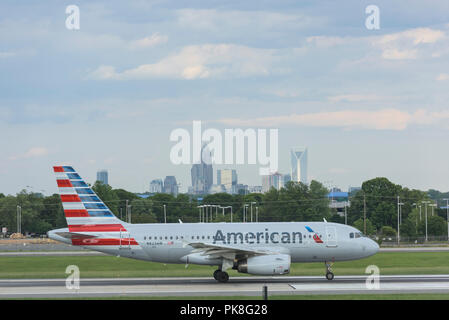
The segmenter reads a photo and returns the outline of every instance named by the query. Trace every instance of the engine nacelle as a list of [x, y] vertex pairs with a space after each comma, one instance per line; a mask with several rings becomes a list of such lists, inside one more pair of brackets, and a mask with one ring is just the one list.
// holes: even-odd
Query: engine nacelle
[[241, 273], [245, 273], [257, 275], [277, 275], [288, 274], [290, 270], [291, 259], [290, 255], [284, 254], [275, 254], [271, 255], [266, 255], [254, 256], [247, 259], [241, 260], [237, 263], [236, 269]]

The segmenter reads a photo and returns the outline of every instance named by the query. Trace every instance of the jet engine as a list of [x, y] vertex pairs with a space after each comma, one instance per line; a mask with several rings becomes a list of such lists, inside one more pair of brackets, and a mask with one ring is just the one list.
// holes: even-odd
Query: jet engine
[[233, 269], [237, 269], [241, 273], [245, 273], [257, 275], [277, 275], [288, 274], [290, 270], [291, 259], [290, 255], [284, 254], [273, 254], [271, 255], [265, 255], [253, 256], [243, 260], [239, 260], [236, 265]]

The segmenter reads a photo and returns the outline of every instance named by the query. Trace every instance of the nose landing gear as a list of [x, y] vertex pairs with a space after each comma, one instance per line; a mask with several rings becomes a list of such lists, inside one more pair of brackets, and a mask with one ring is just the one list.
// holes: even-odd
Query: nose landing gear
[[334, 279], [334, 275], [332, 271], [332, 267], [333, 263], [325, 262], [326, 268], [326, 279], [328, 280], [332, 280]]

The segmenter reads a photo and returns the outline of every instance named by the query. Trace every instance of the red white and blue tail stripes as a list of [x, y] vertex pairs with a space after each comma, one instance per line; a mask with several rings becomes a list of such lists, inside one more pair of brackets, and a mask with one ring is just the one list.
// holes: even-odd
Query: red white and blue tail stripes
[[[72, 244], [77, 245], [119, 245], [126, 241], [126, 244], [137, 245], [134, 239], [129, 238], [129, 233], [123, 225], [122, 221], [118, 219], [88, 185], [84, 181], [72, 167], [68, 166], [53, 166], [64, 211], [68, 226], [69, 232], [87, 234], [96, 236], [96, 238], [86, 239], [81, 238], [77, 239], [72, 239]], [[124, 233], [128, 235], [128, 238], [123, 238]]]

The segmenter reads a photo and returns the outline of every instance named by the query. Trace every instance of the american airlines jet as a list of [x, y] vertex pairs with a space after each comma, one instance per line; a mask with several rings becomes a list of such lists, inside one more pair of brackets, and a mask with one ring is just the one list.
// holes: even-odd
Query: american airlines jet
[[378, 253], [379, 245], [351, 226], [334, 223], [320, 222], [235, 223], [130, 224], [119, 220], [84, 181], [71, 166], [55, 166], [54, 170], [68, 227], [49, 231], [48, 236], [52, 239], [69, 244], [82, 247], [112, 255], [156, 262], [208, 265], [218, 267], [213, 276], [218, 282], [225, 282], [229, 280], [227, 269], [235, 269], [242, 273], [257, 275], [278, 275], [289, 274], [291, 262], [324, 262], [326, 267], [326, 278], [331, 281], [334, 277], [331, 267], [333, 262], [361, 259]]

